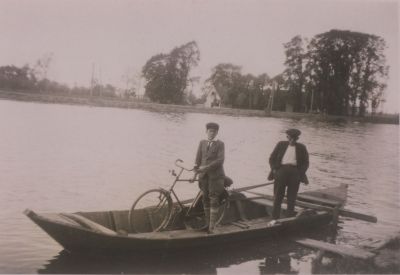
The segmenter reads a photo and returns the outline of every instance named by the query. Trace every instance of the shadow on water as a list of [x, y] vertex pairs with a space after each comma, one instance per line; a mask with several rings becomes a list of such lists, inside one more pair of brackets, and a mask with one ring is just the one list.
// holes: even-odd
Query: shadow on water
[[[313, 251], [298, 245], [292, 239], [285, 236], [278, 238], [274, 236], [261, 241], [230, 244], [224, 247], [191, 251], [178, 252], [161, 254], [162, 253], [146, 254], [120, 254], [122, 253], [98, 254], [89, 253], [81, 254], [71, 254], [64, 250], [52, 259], [42, 268], [37, 271], [41, 274], [84, 274], [128, 273], [135, 274], [139, 273], [152, 274], [217, 274], [219, 268], [225, 268], [247, 262], [252, 261], [260, 261], [254, 265], [253, 274], [255, 269], [261, 274], [270, 274], [281, 273], [290, 274], [305, 273], [293, 264], [303, 261], [305, 265], [311, 266]], [[333, 238], [332, 233], [328, 228], [322, 228], [318, 233], [304, 234], [297, 235], [297, 237], [311, 237], [315, 239], [324, 240], [328, 237]]]

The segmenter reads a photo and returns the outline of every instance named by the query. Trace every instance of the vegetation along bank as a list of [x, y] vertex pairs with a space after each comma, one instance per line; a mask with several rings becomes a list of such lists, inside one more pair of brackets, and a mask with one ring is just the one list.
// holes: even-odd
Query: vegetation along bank
[[343, 122], [365, 122], [391, 124], [399, 124], [399, 115], [379, 115], [359, 117], [326, 115], [319, 114], [301, 113], [261, 110], [257, 110], [230, 108], [208, 108], [201, 105], [194, 106], [188, 105], [183, 105], [163, 104], [131, 100], [126, 100], [114, 98], [98, 97], [77, 97], [61, 95], [55, 95], [24, 92], [6, 91], [0, 89], [0, 98], [5, 99], [30, 102], [35, 102], [80, 105], [104, 107], [140, 109], [161, 112], [179, 112], [184, 113], [188, 112], [197, 113], [222, 114], [226, 115], [241, 116], [273, 117], [278, 118], [305, 119], [320, 121]]

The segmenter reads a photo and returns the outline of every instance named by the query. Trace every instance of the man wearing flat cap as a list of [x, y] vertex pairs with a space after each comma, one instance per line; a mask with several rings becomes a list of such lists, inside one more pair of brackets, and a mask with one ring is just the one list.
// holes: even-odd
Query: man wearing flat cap
[[301, 182], [308, 184], [308, 180], [306, 174], [306, 172], [309, 166], [309, 156], [305, 145], [297, 142], [301, 133], [301, 131], [297, 129], [288, 129], [286, 132], [288, 141], [279, 141], [270, 156], [269, 161], [271, 169], [268, 179], [271, 180], [275, 179], [274, 186], [274, 202], [272, 215], [273, 219], [279, 219], [281, 210], [281, 205], [286, 192], [287, 194], [287, 216], [290, 217], [295, 215], [295, 203], [300, 183]]
[[206, 130], [207, 140], [201, 140], [197, 151], [194, 168], [199, 177], [199, 186], [203, 193], [203, 202], [205, 217], [208, 233], [213, 233], [218, 216], [219, 206], [219, 197], [224, 191], [224, 183], [225, 175], [223, 166], [225, 154], [224, 143], [221, 141], [216, 139], [219, 129], [219, 125], [213, 122], [211, 122], [206, 124]]

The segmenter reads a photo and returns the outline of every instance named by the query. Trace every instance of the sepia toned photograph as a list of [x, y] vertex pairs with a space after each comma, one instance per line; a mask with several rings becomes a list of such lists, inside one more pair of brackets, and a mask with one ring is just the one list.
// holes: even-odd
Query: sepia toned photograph
[[399, 1], [394, 0], [4, 0], [0, 1], [0, 274], [389, 274], [400, 274], [399, 71]]

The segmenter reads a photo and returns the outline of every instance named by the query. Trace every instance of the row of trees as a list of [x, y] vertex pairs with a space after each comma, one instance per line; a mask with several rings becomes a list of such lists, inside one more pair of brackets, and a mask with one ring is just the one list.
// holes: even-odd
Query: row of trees
[[203, 91], [206, 95], [212, 91], [216, 91], [220, 95], [222, 103], [226, 106], [237, 108], [252, 109], [264, 109], [266, 105], [270, 91], [267, 85], [271, 80], [267, 74], [263, 74], [256, 76], [249, 74], [243, 75], [241, 72], [241, 67], [228, 63], [219, 64], [212, 69], [211, 76], [205, 81], [205, 85], [203, 87]]
[[6, 90], [30, 92], [45, 93], [64, 95], [69, 95], [85, 97], [92, 96], [116, 97], [116, 88], [110, 84], [102, 85], [98, 81], [94, 80], [91, 87], [75, 87], [71, 88], [67, 85], [47, 79], [47, 71], [51, 60], [49, 55], [46, 55], [37, 61], [34, 66], [26, 65], [19, 67], [13, 65], [1, 66], [0, 69], [0, 89]]
[[[310, 40], [297, 36], [284, 45], [286, 70], [272, 79], [266, 73], [256, 76], [250, 74], [242, 75], [241, 67], [229, 63], [219, 64], [213, 68], [210, 76], [205, 81], [202, 89], [205, 95], [213, 91], [219, 93], [223, 105], [237, 108], [262, 109], [268, 105], [275, 110], [284, 110], [289, 103], [295, 112], [321, 112], [338, 115], [364, 115], [368, 106], [375, 110], [383, 100], [388, 72], [384, 51], [386, 47], [384, 40], [378, 36], [356, 32], [336, 30], [331, 31], [317, 35]], [[189, 89], [194, 79], [189, 77], [191, 69], [198, 64], [200, 56], [196, 42], [193, 41], [174, 49], [168, 54], [159, 54], [150, 58], [143, 68], [142, 73], [147, 82], [144, 93], [153, 101], [164, 103], [184, 104], [190, 95]], [[273, 107], [271, 95], [273, 89], [274, 93]]]
[[[191, 93], [191, 89], [198, 78], [194, 77], [190, 77], [190, 72], [198, 63], [200, 59], [200, 53], [196, 42], [192, 41], [179, 47], [174, 48], [169, 54], [158, 54], [151, 57], [143, 67], [142, 74], [146, 81], [145, 90], [145, 95], [155, 102], [164, 103], [182, 104], [200, 102]], [[204, 94], [203, 101], [205, 100], [204, 96], [213, 91], [217, 92], [221, 96], [223, 105], [238, 108], [264, 109], [270, 92], [265, 86], [270, 82], [270, 77], [266, 74], [255, 76], [250, 74], [244, 75], [241, 72], [241, 67], [229, 63], [225, 64], [220, 64], [213, 68], [211, 76], [206, 80], [202, 89]]]
[[384, 53], [386, 46], [384, 40], [378, 36], [356, 32], [335, 30], [317, 35], [309, 41], [299, 36], [294, 37], [290, 42], [284, 44], [286, 59], [286, 70], [282, 73], [288, 90], [294, 99], [294, 111], [305, 112], [319, 110], [329, 114], [344, 115], [364, 115], [369, 105], [374, 111], [384, 99], [383, 97], [389, 68], [386, 64], [386, 59]]

